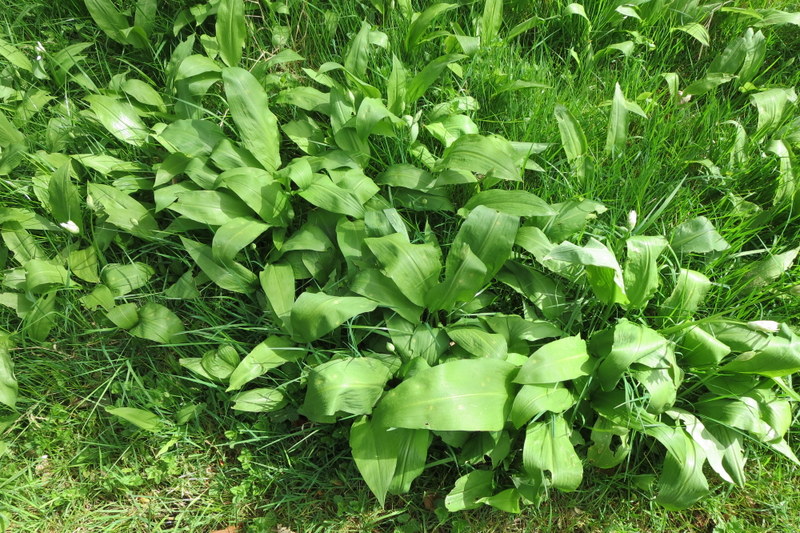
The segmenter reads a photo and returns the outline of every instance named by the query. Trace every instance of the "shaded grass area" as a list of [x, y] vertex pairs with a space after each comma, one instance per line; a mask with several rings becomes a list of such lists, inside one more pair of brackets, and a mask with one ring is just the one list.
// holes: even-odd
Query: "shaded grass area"
[[[64, 532], [69, 531], [212, 531], [232, 526], [251, 532], [294, 531], [368, 532], [635, 531], [796, 531], [800, 526], [800, 472], [787, 461], [751, 446], [745, 487], [739, 489], [720, 482], [709, 471], [713, 495], [687, 511], [668, 512], [649, 500], [653, 476], [637, 472], [649, 472], [648, 462], [660, 462], [660, 450], [649, 450], [615, 472], [589, 469], [579, 490], [571, 494], [555, 493], [538, 508], [526, 508], [521, 515], [511, 515], [487, 508], [450, 515], [443, 508], [443, 499], [459, 472], [449, 463], [432, 466], [410, 495], [390, 497], [384, 510], [380, 508], [356, 473], [342, 429], [231, 413], [203, 386], [191, 382], [166, 352], [131, 357], [112, 344], [93, 351], [29, 348], [17, 352], [22, 389], [21, 417], [5, 423], [0, 479], [3, 510], [12, 531]], [[134, 428], [105, 413], [103, 407], [117, 402], [149, 408], [171, 418], [183, 408], [205, 404], [195, 414], [155, 435]]]

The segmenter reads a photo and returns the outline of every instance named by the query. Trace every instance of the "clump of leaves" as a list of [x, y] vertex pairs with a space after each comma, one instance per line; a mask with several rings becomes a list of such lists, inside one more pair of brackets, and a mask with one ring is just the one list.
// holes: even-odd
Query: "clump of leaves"
[[[108, 88], [85, 95], [86, 115], [120, 141], [158, 159], [147, 178], [134, 174], [142, 168], [108, 154], [37, 154], [41, 170], [31, 186], [47, 217], [22, 209], [3, 208], [3, 240], [18, 265], [4, 273], [2, 303], [16, 310], [32, 339], [44, 340], [50, 333], [59, 292], [81, 291], [84, 308], [134, 336], [171, 346], [185, 341], [187, 334], [178, 312], [136, 293], [155, 276], [154, 267], [139, 261], [107, 261], [113, 248], [127, 250], [139, 244], [182, 253], [194, 266], [163, 292], [175, 300], [197, 298], [204, 283], [241, 295], [243, 305], [263, 306], [275, 331], [242, 358], [234, 347], [223, 345], [180, 363], [209, 382], [226, 387], [235, 410], [271, 414], [291, 404], [312, 423], [348, 425], [354, 462], [377, 499], [407, 491], [424, 471], [439, 440], [468, 468], [444, 501], [450, 511], [489, 505], [515, 513], [523, 503], [539, 503], [550, 488], [571, 492], [580, 486], [585, 464], [601, 469], [615, 468], [653, 440], [664, 450], [656, 501], [669, 509], [689, 506], [708, 492], [704, 464], [729, 483], [744, 484], [744, 441], [751, 438], [798, 462], [784, 438], [791, 421], [789, 377], [800, 369], [800, 340], [788, 325], [764, 321], [746, 323], [707, 313], [703, 303], [713, 281], [696, 267], [707, 256], [734, 259], [736, 251], [704, 216], [685, 221], [664, 235], [655, 234], [653, 217], [625, 228], [602, 224], [603, 204], [583, 199], [550, 204], [521, 187], [528, 173], [543, 170], [532, 158], [548, 146], [481, 134], [467, 112], [477, 104], [467, 96], [418, 109], [418, 101], [446, 71], [459, 76], [462, 54], [445, 53], [414, 74], [394, 55], [389, 73], [369, 72], [370, 57], [389, 48], [387, 36], [365, 22], [352, 40], [342, 62], [303, 69], [306, 84], [281, 77], [277, 60], [254, 73], [239, 67], [246, 38], [242, 0], [224, 0], [181, 16], [179, 31], [194, 12], [197, 24], [216, 13], [215, 36], [200, 36], [205, 54], [195, 53], [194, 33], [175, 48], [168, 67], [167, 102], [145, 81], [115, 78]], [[585, 136], [569, 111], [559, 106], [555, 113], [568, 161], [577, 180], [591, 179], [592, 167]], [[752, 264], [752, 273], [736, 290], [755, 291], [782, 275], [797, 255], [795, 249]], [[625, 149], [628, 110], [645, 114], [616, 87], [606, 149], [614, 155]], [[480, 23], [481, 43], [497, 37], [502, 3], [489, 1]], [[108, 411], [153, 431], [160, 423], [140, 410], [122, 407]], [[420, 22], [450, 8], [441, 6], [411, 21], [404, 46], [411, 47], [426, 34]], [[142, 34], [115, 15], [114, 40], [136, 47]], [[7, 349], [2, 354], [3, 402], [13, 406], [15, 392]], [[64, 245], [55, 254], [44, 251], [30, 232], [45, 232]], [[301, 380], [263, 380], [288, 363], [299, 369]], [[25, 143], [13, 126], [4, 123], [9, 147]], [[218, 114], [203, 107], [209, 100], [225, 102]], [[79, 183], [79, 170], [98, 178]], [[283, 50], [286, 62], [302, 59]]]

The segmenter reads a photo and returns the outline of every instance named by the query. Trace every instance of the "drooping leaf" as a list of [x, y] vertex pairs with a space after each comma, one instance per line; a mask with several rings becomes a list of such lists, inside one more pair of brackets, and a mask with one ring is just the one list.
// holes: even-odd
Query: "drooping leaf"
[[447, 329], [447, 334], [456, 346], [477, 357], [484, 357], [498, 359], [505, 359], [507, 352], [507, 344], [505, 340], [501, 335], [489, 333], [477, 328], [451, 327]]
[[481, 358], [452, 361], [422, 370], [400, 384], [385, 395], [376, 408], [373, 420], [382, 426], [445, 431], [500, 431], [504, 426], [513, 397], [511, 379], [516, 367], [510, 363], [495, 359]]
[[295, 298], [295, 279], [291, 265], [281, 264], [267, 264], [259, 275], [260, 284], [264, 292], [269, 306], [272, 312], [279, 321], [283, 324], [284, 330], [290, 333], [291, 322], [290, 317]]
[[359, 271], [351, 283], [350, 290], [374, 301], [381, 307], [388, 307], [410, 322], [418, 323], [423, 309], [412, 303], [400, 290], [394, 281], [377, 270], [373, 269], [365, 269]]
[[503, 19], [503, 0], [487, 0], [484, 5], [484, 10], [480, 20], [480, 34], [481, 44], [485, 45], [496, 39]]
[[81, 208], [81, 200], [77, 189], [71, 180], [71, 163], [66, 163], [57, 169], [50, 179], [48, 186], [48, 195], [51, 211], [56, 222], [63, 224], [71, 222], [77, 226], [79, 233], [83, 226]]
[[592, 237], [585, 247], [581, 247], [566, 241], [552, 249], [545, 259], [547, 260], [560, 261], [575, 265], [581, 265], [585, 268], [588, 281], [596, 296], [604, 303], [608, 304], [619, 303], [624, 305], [630, 302], [626, 294], [622, 270], [614, 254], [603, 244]]
[[667, 241], [662, 237], [631, 236], [626, 242], [627, 248], [627, 258], [623, 272], [626, 294], [630, 302], [629, 308], [643, 308], [655, 293], [659, 285], [659, 276], [657, 259], [667, 246]]
[[544, 385], [523, 385], [515, 397], [512, 406], [510, 417], [515, 427], [519, 428], [526, 424], [531, 418], [546, 412], [561, 413], [575, 404], [575, 396], [570, 390], [560, 384], [546, 384]]
[[412, 21], [407, 31], [404, 43], [407, 51], [413, 50], [419, 43], [422, 38], [430, 29], [434, 20], [442, 14], [458, 7], [458, 4], [437, 3], [429, 6]]
[[[519, 227], [519, 218], [490, 208], [478, 205], [471, 211], [457, 233], [450, 248], [457, 251], [466, 244], [474, 254], [486, 267], [486, 273], [483, 282], [488, 282], [502, 267], [511, 254], [516, 234]], [[461, 265], [457, 254], [450, 253], [446, 262], [446, 277], [452, 276]]]
[[110, 97], [101, 95], [90, 95], [85, 98], [98, 121], [114, 136], [124, 142], [138, 147], [144, 144], [149, 134], [149, 130], [141, 120], [133, 107], [129, 104], [118, 101]]
[[604, 390], [612, 390], [632, 363], [648, 358], [660, 360], [668, 356], [668, 352], [672, 350], [669, 341], [654, 330], [645, 326], [633, 323], [625, 319], [621, 319], [612, 329], [596, 334], [590, 341], [590, 346], [593, 352], [602, 356], [596, 371], [596, 376]]
[[228, 391], [241, 389], [241, 387], [272, 369], [276, 368], [287, 362], [297, 361], [306, 356], [306, 350], [296, 346], [287, 339], [282, 337], [270, 336], [255, 347], [235, 368], [229, 377]]
[[359, 415], [371, 413], [375, 404], [383, 392], [385, 384], [391, 376], [389, 369], [382, 363], [376, 359], [365, 357], [348, 357], [327, 362], [313, 368], [309, 373], [305, 400], [300, 411], [311, 420], [318, 422], [333, 422], [337, 413], [346, 413]]
[[432, 432], [425, 430], [398, 429], [386, 433], [397, 443], [398, 450], [397, 455], [397, 465], [388, 490], [393, 494], [402, 494], [408, 492], [413, 481], [422, 474], [427, 462], [428, 449], [432, 439]]
[[270, 173], [261, 169], [248, 167], [240, 167], [223, 172], [219, 177], [220, 183], [231, 190], [267, 224], [282, 227], [286, 226], [293, 215], [288, 197], [282, 185], [274, 179]]
[[88, 195], [100, 204], [108, 217], [108, 222], [137, 237], [149, 240], [158, 229], [157, 224], [152, 214], [139, 202], [112, 186], [89, 182], [87, 186]]
[[741, 354], [735, 359], [722, 367], [724, 371], [729, 372], [761, 375], [773, 378], [787, 376], [800, 371], [800, 339], [786, 324], [782, 324], [778, 334], [770, 338], [768, 344], [759, 351], [749, 351]]
[[128, 264], [110, 263], [105, 266], [102, 271], [100, 277], [104, 285], [110, 289], [114, 296], [123, 296], [130, 293], [139, 288], [145, 286], [155, 273], [154, 269], [145, 263], [137, 262]]
[[261, 235], [269, 229], [269, 225], [249, 217], [235, 217], [225, 223], [215, 232], [212, 244], [212, 252], [216, 260], [223, 263], [233, 260], [236, 255], [244, 248], [250, 245]]
[[579, 123], [568, 109], [562, 105], [558, 105], [555, 109], [555, 117], [557, 121], [563, 147], [568, 160], [571, 165], [580, 184], [584, 184], [590, 177], [592, 167], [588, 152], [588, 145], [586, 137]]
[[184, 337], [184, 326], [180, 319], [171, 311], [162, 305], [150, 302], [143, 305], [138, 311], [139, 321], [132, 327], [128, 331], [131, 335], [142, 338], [165, 344], [174, 344], [183, 341]]
[[382, 237], [365, 239], [365, 243], [378, 260], [384, 273], [397, 284], [400, 291], [414, 304], [420, 306], [424, 305], [429, 291], [434, 287], [438, 280], [441, 268], [441, 251], [433, 244], [410, 244], [400, 233], [396, 233]]
[[707, 253], [717, 251], [723, 251], [731, 247], [729, 244], [715, 229], [711, 222], [706, 217], [698, 217], [677, 226], [672, 232], [670, 238], [670, 244], [678, 253]]
[[377, 303], [366, 298], [358, 297], [336, 296], [320, 293], [303, 292], [294, 303], [291, 310], [291, 320], [293, 337], [300, 342], [311, 342], [329, 333], [346, 321], [358, 315], [372, 311], [377, 308]]
[[199, 190], [182, 192], [177, 195], [178, 201], [172, 204], [168, 208], [191, 220], [205, 224], [217, 226], [222, 226], [234, 220], [246, 218], [252, 215], [252, 212], [245, 203], [236, 196], [221, 190]]
[[479, 500], [492, 496], [492, 488], [493, 472], [490, 470], [475, 470], [457, 479], [454, 486], [445, 499], [445, 505], [448, 511], [453, 512], [481, 507]]
[[578, 488], [582, 480], [583, 474], [583, 467], [570, 439], [571, 429], [564, 418], [558, 415], [552, 415], [547, 422], [533, 422], [528, 424], [523, 449], [523, 464], [525, 469], [530, 472], [541, 471], [549, 471], [551, 475], [551, 485], [563, 491], [572, 491]]
[[[477, 206], [482, 205], [503, 213], [519, 217], [542, 216], [555, 215], [555, 211], [548, 204], [532, 193], [522, 190], [509, 190], [494, 189], [485, 191], [472, 196], [462, 209], [466, 213], [471, 211]], [[458, 210], [461, 215], [462, 210]]]
[[461, 170], [505, 180], [521, 181], [522, 162], [511, 144], [503, 138], [498, 136], [485, 136], [474, 134], [476, 135], [464, 135], [451, 144], [445, 151], [441, 160], [437, 165], [438, 169]]
[[711, 282], [706, 276], [699, 272], [686, 269], [681, 269], [676, 282], [675, 287], [670, 295], [662, 304], [659, 311], [661, 316], [677, 322], [690, 318], [698, 308], [704, 299], [711, 286]]
[[257, 388], [238, 393], [232, 399], [234, 403], [232, 409], [240, 411], [257, 413], [272, 412], [282, 408], [289, 402], [283, 393], [279, 390], [271, 388]]
[[181, 236], [181, 241], [184, 247], [201, 270], [215, 283], [224, 289], [239, 293], [248, 294], [253, 291], [257, 276], [240, 264], [232, 261], [222, 264], [215, 259], [211, 247]]
[[399, 432], [408, 431], [404, 430], [389, 431], [385, 428], [378, 426], [365, 416], [354, 422], [351, 427], [349, 441], [352, 455], [359, 471], [370, 489], [379, 501], [381, 506], [385, 505], [385, 497], [394, 476], [398, 460], [399, 443], [396, 438]]
[[407, 104], [412, 104], [422, 97], [428, 89], [439, 77], [447, 66], [468, 57], [461, 54], [448, 54], [439, 57], [431, 61], [415, 76], [410, 81], [406, 87], [405, 99]]
[[[465, 243], [451, 245], [447, 260], [454, 262], [457, 266], [447, 271], [445, 280], [433, 287], [426, 296], [426, 305], [432, 312], [452, 308], [456, 302], [468, 302], [473, 300], [477, 294], [483, 287], [488, 277], [487, 266], [472, 251], [469, 244]], [[451, 254], [455, 259], [450, 259]]]

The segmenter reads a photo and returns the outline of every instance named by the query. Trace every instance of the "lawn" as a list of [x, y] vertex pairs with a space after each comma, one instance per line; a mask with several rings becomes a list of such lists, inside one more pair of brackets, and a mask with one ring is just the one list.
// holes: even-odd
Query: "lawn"
[[800, 349], [800, 171], [800, 116], [795, 88], [800, 84], [800, 5], [792, 1], [610, 0], [453, 0], [452, 4], [403, 0], [214, 0], [203, 2], [140, 0], [66, 0], [57, 3], [0, 1], [0, 532], [296, 532], [689, 531], [693, 532], [800, 531], [799, 393]]

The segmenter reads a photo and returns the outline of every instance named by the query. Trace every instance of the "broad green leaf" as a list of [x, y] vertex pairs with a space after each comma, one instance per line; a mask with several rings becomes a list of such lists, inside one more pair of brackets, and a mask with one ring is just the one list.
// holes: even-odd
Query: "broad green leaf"
[[111, 0], [83, 0], [92, 18], [101, 30], [112, 39], [122, 44], [129, 44], [125, 34], [130, 26], [125, 16], [117, 10]]
[[98, 121], [115, 137], [124, 142], [138, 147], [143, 146], [149, 134], [149, 130], [141, 120], [131, 104], [121, 102], [107, 96], [99, 95], [90, 95], [85, 98]]
[[137, 237], [149, 240], [158, 229], [157, 224], [150, 211], [137, 201], [114, 187], [91, 182], [87, 184], [88, 194], [92, 201], [97, 201], [102, 207], [108, 218], [108, 222]]
[[516, 315], [510, 315], [494, 314], [480, 318], [494, 331], [504, 336], [509, 343], [509, 347], [511, 348], [513, 341], [523, 340], [532, 342], [551, 337], [559, 337], [564, 334], [559, 328], [548, 322], [541, 320], [529, 320]]
[[627, 250], [627, 257], [623, 272], [623, 276], [626, 294], [630, 302], [629, 307], [634, 309], [644, 307], [653, 296], [659, 287], [659, 276], [657, 259], [667, 246], [667, 241], [662, 237], [632, 236], [626, 240]]
[[42, 342], [46, 339], [55, 323], [56, 317], [56, 292], [50, 292], [50, 293], [40, 296], [31, 306], [29, 311], [25, 314], [23, 322], [24, 330], [33, 341]]
[[67, 262], [70, 272], [82, 280], [92, 283], [99, 283], [100, 279], [98, 275], [98, 260], [96, 251], [94, 247], [90, 247], [83, 249], [78, 249], [70, 251], [67, 260]]
[[270, 336], [255, 347], [235, 368], [229, 376], [229, 382], [228, 391], [241, 389], [241, 387], [272, 369], [276, 368], [287, 362], [299, 361], [306, 356], [306, 350], [296, 346], [287, 339], [282, 337]]
[[670, 237], [670, 244], [674, 250], [680, 253], [707, 253], [717, 251], [723, 251], [731, 247], [729, 244], [715, 229], [711, 222], [706, 217], [697, 217], [674, 228]]
[[138, 310], [139, 321], [132, 327], [128, 331], [131, 335], [160, 343], [169, 344], [181, 343], [184, 339], [184, 326], [180, 319], [171, 311], [167, 308], [159, 304], [153, 303], [147, 303]]
[[222, 75], [223, 83], [231, 115], [236, 125], [243, 144], [264, 167], [268, 172], [281, 167], [280, 148], [280, 136], [276, 118], [269, 108], [269, 100], [266, 93], [261, 85], [251, 73], [238, 67], [223, 68]]
[[212, 252], [216, 260], [222, 263], [233, 260], [236, 255], [244, 248], [251, 244], [261, 235], [269, 229], [269, 225], [249, 217], [237, 217], [231, 219], [224, 224], [215, 232], [212, 243]]
[[533, 422], [528, 424], [523, 449], [523, 464], [526, 471], [533, 472], [537, 470], [551, 472], [551, 485], [563, 491], [571, 491], [576, 490], [582, 481], [583, 473], [583, 467], [570, 439], [571, 429], [565, 419], [558, 415], [552, 415], [548, 422]]
[[286, 226], [293, 215], [288, 197], [282, 185], [274, 179], [270, 173], [261, 169], [242, 167], [223, 172], [219, 177], [220, 183], [231, 190], [248, 206], [259, 215], [262, 220], [271, 225], [282, 227]]
[[776, 9], [764, 9], [759, 11], [763, 18], [755, 23], [755, 25], [760, 27], [775, 26], [780, 26], [786, 24], [792, 24], [796, 26], [800, 26], [800, 12], [789, 12]]
[[737, 84], [742, 85], [749, 82], [757, 76], [763, 68], [767, 49], [765, 35], [760, 31], [754, 32], [752, 28], [748, 28], [743, 36], [741, 37], [742, 47], [744, 51], [744, 58], [736, 80]]
[[238, 353], [234, 347], [229, 345], [223, 345], [215, 349], [209, 350], [203, 354], [200, 363], [204, 373], [213, 378], [219, 380], [227, 380], [240, 363], [240, 358]]
[[333, 422], [337, 413], [346, 413], [359, 415], [371, 413], [375, 404], [383, 393], [385, 384], [392, 375], [385, 365], [376, 359], [365, 357], [350, 357], [331, 361], [313, 368], [309, 373], [305, 400], [300, 411], [311, 420], [317, 422]]
[[670, 295], [662, 304], [659, 310], [660, 315], [675, 322], [679, 322], [690, 318], [699, 307], [711, 286], [710, 280], [703, 273], [681, 268], [674, 289]]
[[366, 298], [358, 297], [335, 296], [322, 293], [303, 292], [294, 303], [291, 310], [291, 318], [293, 337], [300, 342], [311, 342], [329, 333], [348, 320], [358, 315], [372, 311], [377, 308], [377, 303]]
[[563, 147], [569, 163], [571, 164], [580, 184], [585, 184], [591, 174], [591, 163], [588, 152], [588, 145], [586, 137], [579, 123], [567, 108], [562, 105], [557, 105], [555, 109], [555, 116], [558, 126]]
[[[23, 53], [14, 45], [0, 38], [0, 56], [4, 57], [9, 63], [21, 69], [29, 72], [33, 72], [33, 66], [27, 56]], [[0, 121], [4, 119], [1, 117]]]
[[235, 262], [220, 264], [214, 257], [211, 247], [181, 236], [181, 241], [184, 247], [201, 270], [215, 283], [222, 288], [234, 292], [248, 294], [253, 291], [256, 277], [252, 272], [240, 264]]
[[565, 312], [567, 305], [564, 293], [559, 284], [549, 277], [528, 266], [512, 261], [507, 261], [503, 269], [497, 275], [497, 279], [510, 287], [530, 300], [533, 305], [537, 307], [546, 319], [557, 319]]
[[374, 301], [380, 306], [390, 308], [406, 320], [415, 323], [419, 321], [422, 312], [422, 308], [412, 303], [400, 290], [393, 280], [374, 269], [365, 269], [359, 271], [351, 283], [350, 290]]
[[63, 267], [44, 260], [33, 259], [24, 264], [25, 276], [25, 287], [26, 291], [36, 294], [45, 292], [49, 289], [71, 285], [68, 272]]
[[[631, 449], [628, 437], [629, 432], [627, 428], [616, 425], [605, 418], [601, 416], [594, 422], [591, 433], [592, 444], [587, 451], [587, 458], [590, 463], [599, 468], [612, 468], [622, 463], [627, 457]], [[614, 436], [620, 437], [617, 446], [614, 442]]]
[[247, 412], [259, 412], [259, 413], [276, 411], [284, 407], [288, 402], [288, 400], [281, 391], [271, 388], [257, 388], [238, 393], [231, 399], [234, 403], [231, 409]]
[[725, 344], [717, 339], [712, 335], [699, 327], [694, 326], [689, 328], [678, 343], [682, 362], [691, 367], [699, 367], [716, 365], [726, 356], [731, 353], [731, 349]]
[[50, 178], [48, 188], [50, 208], [54, 218], [58, 223], [68, 223], [71, 221], [77, 226], [79, 231], [82, 231], [83, 223], [82, 224], [81, 200], [77, 189], [71, 180], [71, 163], [66, 163], [57, 169]]
[[154, 269], [145, 263], [135, 262], [130, 264], [108, 263], [102, 270], [100, 277], [104, 285], [110, 289], [114, 296], [123, 296], [130, 293], [139, 288], [144, 287], [154, 274]]
[[[461, 226], [452, 243], [451, 249], [458, 251], [463, 245], [468, 245], [470, 249], [481, 261], [486, 267], [487, 272], [483, 281], [488, 282], [502, 267], [511, 254], [515, 237], [519, 227], [519, 218], [484, 206], [477, 206], [469, 214]], [[460, 266], [458, 253], [448, 255], [446, 266], [446, 273], [447, 277], [453, 276]]]
[[786, 324], [782, 324], [778, 334], [770, 338], [767, 346], [757, 352], [749, 351], [741, 354], [735, 359], [722, 367], [722, 371], [749, 374], [756, 374], [774, 378], [787, 376], [800, 371], [800, 339]]
[[123, 407], [117, 408], [106, 408], [107, 412], [124, 420], [138, 427], [147, 431], [157, 433], [163, 426], [163, 422], [159, 416], [149, 411], [140, 409]]
[[189, 158], [209, 156], [217, 145], [226, 138], [224, 133], [216, 123], [204, 120], [191, 120], [185, 119], [173, 121], [155, 137], [159, 143], [172, 153], [179, 152]]
[[787, 111], [788, 104], [796, 104], [797, 100], [797, 96], [793, 88], [774, 88], [751, 95], [750, 100], [751, 104], [755, 106], [758, 112], [758, 123], [756, 136], [760, 137], [765, 135], [773, 130], [780, 125]]
[[215, 28], [220, 57], [230, 67], [237, 67], [241, 59], [246, 37], [245, 13], [243, 0], [219, 0]]
[[[462, 209], [465, 213], [471, 211], [476, 207], [481, 205], [512, 216], [522, 217], [555, 215], [555, 211], [548, 204], [532, 193], [522, 190], [509, 190], [494, 189], [483, 191], [471, 197]], [[463, 214], [461, 209], [458, 214]]]
[[364, 241], [370, 250], [374, 254], [381, 266], [384, 274], [394, 281], [402, 293], [415, 305], [424, 306], [428, 293], [437, 283], [441, 269], [441, 253], [437, 246], [430, 244], [411, 244], [399, 233], [377, 238], [368, 238]]
[[127, 330], [133, 328], [139, 320], [139, 313], [135, 303], [127, 303], [112, 308], [106, 313], [106, 317], [116, 326], [121, 329]]
[[408, 76], [407, 71], [400, 60], [393, 54], [392, 59], [392, 69], [387, 84], [387, 104], [389, 111], [399, 116], [404, 110], [405, 106], [407, 82]]
[[436, 364], [439, 359], [449, 348], [449, 338], [443, 329], [432, 327], [425, 323], [411, 323], [397, 316], [388, 316], [386, 320], [387, 328], [394, 346], [394, 350], [405, 360], [420, 358], [430, 365]]
[[677, 510], [689, 507], [708, 493], [709, 488], [702, 469], [706, 457], [702, 447], [682, 429], [660, 425], [654, 427], [646, 432], [657, 439], [666, 447], [667, 451], [661, 475], [659, 479], [659, 491], [656, 497], [656, 502], [670, 510]]
[[519, 428], [526, 424], [533, 417], [547, 412], [560, 413], [570, 408], [575, 402], [575, 395], [568, 389], [558, 383], [541, 385], [523, 385], [515, 397], [512, 406], [510, 418], [514, 426]]
[[419, 43], [426, 32], [429, 32], [434, 20], [440, 15], [458, 7], [458, 4], [436, 3], [428, 7], [413, 20], [409, 26], [404, 42], [406, 51], [412, 51]]
[[162, 98], [158, 92], [145, 82], [137, 79], [127, 79], [122, 83], [121, 87], [124, 92], [135, 100], [143, 104], [157, 108], [160, 112], [166, 112], [166, 107]]
[[216, 226], [221, 226], [229, 223], [234, 220], [251, 216], [252, 212], [246, 204], [236, 196], [221, 190], [198, 190], [181, 192], [177, 195], [178, 201], [172, 204], [167, 208], [180, 214], [189, 219], [205, 224]]
[[195, 279], [192, 274], [191, 269], [182, 275], [176, 282], [165, 290], [164, 293], [167, 298], [174, 299], [196, 299], [200, 297], [200, 294], [196, 286]]
[[368, 22], [363, 21], [360, 30], [351, 41], [347, 52], [344, 58], [344, 68], [357, 78], [365, 78], [367, 69], [370, 52], [370, 35], [372, 28]]
[[768, 257], [748, 265], [748, 270], [744, 277], [744, 281], [743, 289], [749, 293], [767, 285], [771, 282], [777, 279], [792, 266], [800, 250], [800, 248], [795, 248], [783, 253], [774, 255], [770, 253]]
[[587, 350], [585, 341], [578, 336], [573, 336], [549, 342], [534, 352], [526, 361], [520, 369], [514, 380], [516, 383], [529, 384], [547, 384], [570, 380], [590, 374], [594, 366], [593, 362]]
[[479, 358], [452, 361], [422, 370], [400, 384], [385, 395], [376, 407], [374, 421], [382, 426], [443, 431], [499, 431], [503, 429], [513, 397], [511, 379], [516, 367], [510, 363], [497, 359]]
[[614, 389], [623, 375], [633, 363], [649, 358], [660, 360], [666, 357], [672, 349], [669, 341], [654, 330], [642, 325], [632, 323], [625, 319], [621, 319], [613, 328], [599, 333], [592, 337], [590, 344], [592, 351], [602, 357], [595, 374], [602, 388], [607, 391]]
[[18, 392], [18, 386], [17, 381], [14, 375], [14, 364], [10, 352], [12, 345], [7, 333], [0, 331], [0, 403], [1, 403], [13, 409], [16, 404]]
[[672, 28], [670, 32], [679, 31], [683, 32], [694, 38], [704, 46], [709, 46], [710, 36], [706, 27], [699, 23], [695, 22], [690, 22], [690, 23], [680, 26]]
[[569, 242], [565, 242], [553, 248], [544, 260], [562, 261], [574, 265], [584, 265], [589, 284], [600, 301], [606, 304], [620, 303], [624, 305], [630, 303], [626, 294], [622, 270], [613, 253], [603, 244], [592, 237], [585, 247], [581, 247]]
[[482, 357], [505, 360], [507, 352], [507, 344], [502, 335], [489, 333], [477, 328], [451, 327], [447, 329], [447, 334], [456, 346], [477, 357]]
[[614, 95], [612, 101], [605, 149], [613, 155], [619, 154], [624, 150], [628, 132], [628, 112], [626, 99], [620, 87], [619, 83], [616, 83]]
[[521, 181], [522, 167], [522, 161], [513, 147], [507, 140], [499, 136], [465, 135], [457, 140], [444, 151], [441, 161], [436, 164], [439, 171], [445, 169], [466, 171], [490, 177], [514, 181]]
[[312, 183], [303, 189], [298, 193], [303, 199], [316, 206], [331, 212], [350, 216], [354, 218], [363, 218], [364, 214], [364, 206], [352, 192], [338, 186], [330, 178], [321, 175], [317, 175]]
[[459, 478], [450, 492], [445, 499], [445, 505], [448, 511], [453, 512], [480, 507], [481, 503], [478, 501], [492, 496], [492, 488], [493, 472], [490, 470], [475, 470]]
[[[426, 296], [426, 306], [433, 312], [441, 310], [449, 310], [458, 302], [471, 302], [483, 287], [488, 277], [487, 267], [472, 251], [468, 243], [463, 242], [458, 245], [451, 245], [448, 257], [448, 261], [454, 262], [457, 266], [447, 271], [445, 280], [432, 288]], [[450, 256], [454, 256], [451, 261]]]
[[493, 41], [497, 38], [499, 30], [503, 20], [503, 0], [487, 0], [484, 5], [484, 9], [480, 21], [480, 31], [479, 33], [482, 45], [485, 45]]
[[134, 10], [134, 25], [142, 28], [145, 34], [149, 36], [152, 32], [156, 17], [157, 9], [157, 0], [137, 0]]
[[379, 501], [381, 506], [385, 506], [385, 497], [394, 476], [398, 461], [399, 443], [396, 438], [405, 430], [389, 431], [385, 428], [377, 426], [365, 416], [352, 423], [349, 440], [352, 455], [359, 471], [370, 489]]
[[681, 409], [672, 409], [666, 413], [673, 418], [682, 422], [686, 431], [703, 451], [710, 465], [713, 469], [721, 478], [730, 483], [735, 483], [734, 478], [741, 479], [744, 473], [740, 471], [734, 471], [733, 476], [726, 470], [725, 463], [725, 457], [726, 447], [716, 438], [712, 432], [708, 430], [700, 419], [688, 412]]
[[428, 449], [432, 440], [432, 432], [425, 430], [393, 429], [386, 434], [395, 441], [397, 446], [397, 463], [395, 471], [388, 489], [391, 494], [402, 494], [408, 492], [413, 481], [422, 474], [427, 461]]
[[295, 279], [291, 265], [279, 264], [267, 264], [259, 275], [260, 284], [265, 294], [267, 302], [272, 312], [279, 321], [283, 324], [284, 330], [290, 333], [291, 322], [290, 318], [291, 314], [291, 310], [295, 300]]
[[568, 238], [584, 229], [588, 221], [603, 213], [607, 210], [603, 205], [591, 200], [572, 200], [564, 203], [552, 204], [551, 208], [556, 211], [556, 215], [531, 218], [532, 224], [541, 229], [550, 240], [557, 242]]
[[448, 54], [438, 57], [430, 62], [415, 76], [410, 81], [407, 85], [405, 99], [407, 104], [412, 105], [425, 94], [428, 89], [439, 77], [444, 70], [449, 65], [468, 57], [461, 54]]
[[711, 91], [721, 85], [729, 82], [735, 77], [729, 73], [709, 72], [706, 76], [693, 82], [683, 90], [683, 94], [689, 96], [687, 95], [701, 96]]

